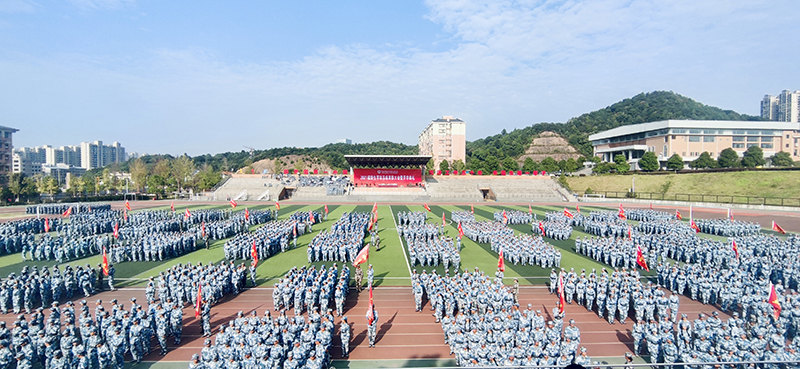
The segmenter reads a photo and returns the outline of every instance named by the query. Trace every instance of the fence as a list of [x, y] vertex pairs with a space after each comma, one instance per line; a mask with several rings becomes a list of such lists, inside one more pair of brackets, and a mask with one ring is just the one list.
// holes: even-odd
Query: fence
[[[785, 198], [754, 196], [728, 195], [700, 194], [660, 193], [637, 192], [633, 194], [634, 198], [642, 200], [674, 201], [687, 202], [699, 202], [729, 204], [757, 205], [800, 207], [800, 198]], [[613, 191], [596, 191], [589, 194], [580, 194], [584, 196], [588, 195], [593, 196], [601, 195], [607, 198], [632, 198], [631, 192]]]

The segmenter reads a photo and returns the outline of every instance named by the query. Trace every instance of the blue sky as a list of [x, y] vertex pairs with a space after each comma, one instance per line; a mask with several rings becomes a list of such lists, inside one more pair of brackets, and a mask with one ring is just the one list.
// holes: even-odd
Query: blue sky
[[604, 0], [582, 1], [468, 1], [462, 0], [394, 1], [242, 1], [77, 0], [59, 1], [0, 0], [0, 124], [21, 129], [14, 137], [15, 146], [65, 145], [94, 140], [120, 141], [129, 151], [193, 155], [242, 150], [244, 145], [262, 148], [285, 146], [320, 146], [344, 137], [359, 142], [386, 140], [413, 144], [428, 122], [445, 114], [465, 119], [470, 140], [541, 122], [561, 122], [642, 92], [671, 90], [711, 105], [757, 116], [762, 95], [800, 88], [798, 7], [795, 1]]

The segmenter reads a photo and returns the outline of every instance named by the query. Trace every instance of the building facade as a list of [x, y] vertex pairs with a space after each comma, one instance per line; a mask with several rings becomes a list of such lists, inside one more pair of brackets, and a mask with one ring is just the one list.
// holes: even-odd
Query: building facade
[[432, 156], [436, 169], [443, 160], [447, 160], [451, 164], [457, 160], [466, 161], [466, 125], [463, 120], [449, 116], [444, 117], [433, 120], [419, 136], [419, 155], [428, 155]]
[[12, 173], [13, 161], [12, 155], [13, 149], [13, 142], [12, 137], [14, 133], [19, 131], [18, 129], [2, 126], [0, 126], [0, 176], [6, 176]]
[[761, 117], [773, 121], [798, 123], [800, 120], [800, 91], [783, 90], [778, 96], [765, 95], [761, 102]]
[[781, 151], [789, 153], [794, 160], [800, 160], [800, 133], [796, 124], [784, 122], [667, 120], [619, 127], [588, 136], [593, 146], [594, 154], [606, 162], [613, 162], [615, 155], [623, 154], [634, 169], [638, 169], [638, 161], [646, 151], [654, 152], [663, 166], [672, 155], [679, 154], [687, 164], [696, 159], [704, 152], [709, 152], [715, 159], [725, 148], [732, 148], [741, 157], [750, 146], [758, 146], [763, 150], [765, 159]]
[[12, 154], [12, 173], [20, 173], [27, 177], [31, 177], [42, 173], [42, 164], [39, 162], [33, 162], [31, 158], [25, 155], [16, 152]]

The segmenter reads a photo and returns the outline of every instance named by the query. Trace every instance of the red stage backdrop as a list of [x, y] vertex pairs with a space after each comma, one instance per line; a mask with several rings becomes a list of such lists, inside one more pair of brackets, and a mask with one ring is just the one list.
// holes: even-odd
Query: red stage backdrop
[[359, 186], [364, 185], [369, 185], [383, 187], [391, 187], [406, 186], [409, 184], [422, 183], [421, 170], [417, 169], [373, 169], [353, 168], [353, 174], [355, 184]]

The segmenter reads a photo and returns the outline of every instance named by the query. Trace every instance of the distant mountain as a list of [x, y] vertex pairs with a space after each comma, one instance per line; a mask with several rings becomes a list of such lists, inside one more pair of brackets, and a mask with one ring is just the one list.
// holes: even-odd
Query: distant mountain
[[[557, 160], [583, 155], [588, 157], [593, 153], [588, 135], [621, 126], [670, 119], [715, 120], [761, 120], [761, 118], [705, 105], [687, 97], [668, 91], [657, 91], [648, 93], [642, 93], [599, 110], [581, 115], [564, 123], [540, 123], [510, 132], [504, 130], [499, 134], [468, 142], [466, 167], [474, 171], [481, 170], [487, 171], [513, 168], [528, 157], [535, 159], [550, 156]], [[341, 143], [330, 144], [317, 148], [298, 148], [286, 147], [252, 151], [243, 151], [201, 155], [193, 158], [196, 166], [201, 167], [208, 163], [214, 170], [237, 170], [251, 165], [256, 161], [299, 155], [309, 158], [334, 169], [346, 169], [347, 165], [343, 155], [354, 154], [413, 155], [418, 153], [418, 146], [384, 141], [349, 145]], [[577, 150], [577, 155], [567, 146], [559, 144], [550, 155], [538, 145], [533, 143], [533, 138], [552, 137], [552, 133], [562, 137]], [[154, 155], [141, 158], [147, 165], [152, 166], [158, 161], [172, 156]], [[127, 171], [131, 161], [116, 165], [109, 169]]]
[[563, 137], [582, 155], [587, 157], [592, 155], [592, 147], [588, 139], [589, 135], [617, 127], [627, 125], [672, 119], [707, 120], [761, 120], [761, 117], [751, 116], [702, 104], [694, 100], [670, 91], [656, 91], [648, 93], [642, 93], [599, 110], [581, 115], [564, 123], [540, 123], [510, 132], [503, 131], [499, 134], [467, 143], [467, 167], [473, 170], [489, 170], [506, 169], [503, 164], [511, 165], [511, 161], [505, 158], [510, 157], [518, 162], [532, 142], [533, 138], [544, 132], [553, 132]]

